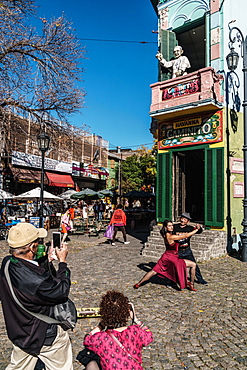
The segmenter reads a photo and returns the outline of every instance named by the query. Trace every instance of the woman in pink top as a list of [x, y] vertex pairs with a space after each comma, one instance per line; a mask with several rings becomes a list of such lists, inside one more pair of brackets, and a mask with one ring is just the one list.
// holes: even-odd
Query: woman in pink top
[[68, 233], [68, 232], [71, 228], [70, 223], [71, 219], [70, 218], [70, 209], [67, 209], [63, 215], [62, 214], [61, 221], [61, 227], [63, 236], [62, 238], [62, 242], [63, 244], [66, 240]]
[[[102, 298], [100, 305], [100, 310], [101, 320], [98, 327], [92, 330], [85, 338], [83, 344], [89, 349], [95, 352], [100, 358], [100, 363], [103, 370], [143, 370], [142, 363], [142, 347], [146, 346], [153, 341], [153, 336], [150, 330], [139, 321], [135, 316], [134, 307], [122, 293], [112, 290], [114, 291], [108, 291]], [[90, 369], [95, 370], [100, 369], [95, 361], [90, 362]], [[133, 324], [127, 327], [127, 324], [129, 318], [132, 318]]]

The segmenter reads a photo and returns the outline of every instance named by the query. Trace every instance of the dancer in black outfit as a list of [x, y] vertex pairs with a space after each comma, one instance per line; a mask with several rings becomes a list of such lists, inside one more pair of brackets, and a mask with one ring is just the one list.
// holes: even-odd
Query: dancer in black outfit
[[[179, 224], [174, 224], [174, 227], [173, 234], [179, 235], [184, 233], [188, 233], [192, 231], [195, 227], [188, 225], [189, 221], [191, 221], [191, 218], [189, 213], [184, 212], [181, 216]], [[191, 261], [196, 262], [194, 256], [190, 247], [190, 239], [191, 237], [187, 238], [185, 238], [178, 241], [179, 243], [179, 250], [178, 250], [180, 258], [186, 259]], [[196, 267], [196, 277], [197, 281], [196, 282], [200, 284], [209, 284], [203, 278], [199, 268], [197, 264]], [[198, 230], [197, 234], [201, 234], [203, 230], [199, 224], [196, 224], [196, 227]]]

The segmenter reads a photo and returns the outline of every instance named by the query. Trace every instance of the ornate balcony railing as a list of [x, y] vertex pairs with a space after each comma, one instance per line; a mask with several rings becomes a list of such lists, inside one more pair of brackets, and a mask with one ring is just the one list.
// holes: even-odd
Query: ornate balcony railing
[[193, 114], [193, 112], [215, 110], [222, 108], [223, 98], [221, 92], [220, 81], [222, 80], [222, 76], [216, 73], [212, 67], [207, 67], [197, 71], [169, 80], [155, 83], [151, 85], [152, 93], [152, 100], [150, 110], [150, 117], [165, 118], [171, 115], [176, 116], [184, 114]]

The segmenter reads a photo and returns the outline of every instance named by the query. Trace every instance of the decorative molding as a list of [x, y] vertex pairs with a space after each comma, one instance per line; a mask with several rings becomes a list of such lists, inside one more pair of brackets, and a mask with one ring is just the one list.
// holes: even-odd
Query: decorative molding
[[[183, 0], [181, 4], [177, 9], [174, 14], [169, 23], [169, 27], [172, 28], [173, 28], [174, 23], [179, 19], [182, 18], [186, 23], [186, 21], [190, 21], [193, 17], [193, 15], [196, 11], [200, 10], [204, 10], [206, 14], [206, 12], [210, 11], [210, 9], [207, 1], [203, 0]], [[195, 3], [195, 6], [189, 15], [185, 10], [183, 13], [183, 8], [184, 8], [190, 4], [192, 3]], [[197, 4], [199, 5], [196, 6], [196, 3]]]

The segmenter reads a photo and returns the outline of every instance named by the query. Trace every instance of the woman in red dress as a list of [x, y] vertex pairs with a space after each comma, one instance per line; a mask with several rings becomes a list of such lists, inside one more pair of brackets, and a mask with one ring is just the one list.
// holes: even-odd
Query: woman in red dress
[[[148, 280], [153, 276], [157, 274], [162, 277], [165, 277], [173, 281], [179, 285], [181, 290], [187, 287], [191, 290], [195, 292], [194, 285], [195, 271], [196, 267], [196, 263], [192, 261], [184, 259], [180, 259], [178, 253], [178, 243], [175, 242], [180, 239], [181, 239], [181, 235], [172, 235], [173, 229], [173, 225], [172, 221], [165, 220], [162, 227], [161, 232], [165, 242], [166, 250], [152, 270], [146, 273], [143, 277], [138, 283], [134, 285], [134, 289], [138, 289], [142, 283]], [[199, 230], [196, 228], [191, 232], [185, 234], [183, 238], [189, 237], [195, 234]], [[187, 281], [187, 267], [190, 271], [190, 281]]]

